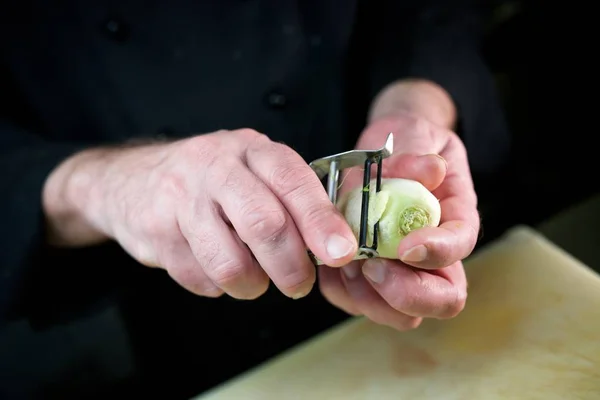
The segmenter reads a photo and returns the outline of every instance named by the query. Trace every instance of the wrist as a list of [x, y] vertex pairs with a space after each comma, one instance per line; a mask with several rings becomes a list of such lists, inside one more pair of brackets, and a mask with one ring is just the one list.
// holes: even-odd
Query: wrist
[[47, 241], [52, 245], [72, 247], [83, 246], [97, 243], [107, 240], [107, 236], [98, 227], [93, 224], [88, 216], [89, 210], [95, 207], [100, 200], [99, 187], [102, 180], [102, 169], [103, 157], [108, 150], [104, 149], [90, 149], [78, 153], [65, 160], [54, 169], [48, 177], [43, 188], [42, 203], [46, 219], [47, 235]]
[[377, 96], [373, 102], [369, 114], [369, 123], [382, 119], [392, 118], [398, 115], [410, 115], [414, 117], [425, 119], [437, 125], [445, 127], [449, 129], [454, 129], [457, 118], [457, 113], [455, 105], [451, 97], [445, 89], [433, 82], [425, 80], [413, 79], [407, 79], [392, 83], [383, 89]]

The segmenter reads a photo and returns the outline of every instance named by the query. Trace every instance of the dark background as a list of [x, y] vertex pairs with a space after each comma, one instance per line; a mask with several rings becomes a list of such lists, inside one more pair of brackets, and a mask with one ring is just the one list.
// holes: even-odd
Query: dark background
[[482, 236], [478, 246], [484, 245], [515, 224], [528, 224], [534, 226], [598, 192], [599, 185], [596, 141], [593, 122], [594, 114], [590, 110], [597, 101], [591, 96], [589, 76], [585, 68], [591, 61], [591, 37], [581, 32], [577, 25], [587, 26], [585, 14], [590, 9], [577, 2], [506, 1], [500, 3], [489, 22], [489, 29], [483, 50], [488, 64], [494, 73], [512, 135], [511, 160], [503, 173], [495, 180], [476, 180], [482, 218]]
[[[488, 63], [495, 75], [513, 137], [511, 161], [497, 177], [483, 179], [475, 177], [482, 219], [482, 232], [478, 247], [485, 245], [516, 224], [536, 225], [559, 212], [598, 192], [597, 164], [591, 119], [594, 115], [582, 112], [584, 100], [579, 89], [586, 84], [581, 71], [581, 53], [573, 48], [587, 45], [581, 37], [574, 40], [571, 19], [587, 12], [574, 3], [551, 5], [547, 2], [525, 1], [501, 2], [488, 22], [488, 35], [483, 48]], [[117, 394], [125, 394], [174, 399], [191, 397], [260, 363], [344, 320], [346, 316], [323, 300], [317, 289], [300, 302], [287, 299], [272, 291], [266, 296], [251, 303], [223, 300], [235, 304], [236, 315], [223, 314], [219, 309], [204, 308], [204, 318], [218, 324], [231, 324], [233, 331], [227, 338], [212, 337], [209, 345], [199, 342], [198, 346], [207, 346], [205, 359], [187, 359], [185, 349], [176, 342], [156, 345], [155, 358], [174, 362], [172, 373], [163, 375], [153, 370], [140, 379], [128, 377], [111, 386], [107, 391], [92, 389], [99, 398]], [[120, 360], [119, 348], [129, 346], [118, 339], [124, 336], [115, 323], [110, 323], [119, 317], [110, 310], [97, 315], [93, 321], [69, 328], [81, 343], [81, 355], [92, 349], [95, 337], [104, 335], [116, 338], [114, 351], [107, 351], [103, 360], [90, 361], [80, 355], [62, 355], [72, 357], [75, 368], [83, 371], [111, 369], [115, 376], [129, 376], [128, 360]], [[74, 398], [90, 398], [90, 387], [85, 374], [79, 378], [71, 371], [63, 371], [75, 377], [68, 391], [76, 391]], [[190, 310], [198, 300], [173, 283], [165, 296], [180, 296], [190, 303]], [[219, 360], [219, 346], [233, 346], [239, 349], [239, 358]], [[54, 387], [50, 384], [44, 390], [48, 398], [67, 398], [62, 387]], [[41, 344], [39, 348], [32, 346], [30, 350], [39, 358], [52, 357], [52, 352]], [[9, 349], [0, 349], [1, 357], [20, 357]], [[18, 328], [11, 334], [27, 336], [27, 330]], [[241, 326], [260, 326], [252, 331], [234, 329]], [[181, 331], [181, 343], [189, 343], [191, 338]], [[166, 304], [165, 309], [152, 311], [170, 315]], [[122, 365], [123, 371], [115, 371], [113, 365]], [[145, 295], [141, 288], [135, 295]], [[179, 316], [173, 315], [175, 327]]]

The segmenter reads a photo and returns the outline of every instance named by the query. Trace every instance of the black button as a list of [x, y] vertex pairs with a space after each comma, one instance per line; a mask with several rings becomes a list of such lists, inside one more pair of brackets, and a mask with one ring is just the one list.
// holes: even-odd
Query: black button
[[280, 109], [284, 108], [287, 104], [287, 99], [285, 95], [280, 92], [276, 91], [272, 91], [272, 92], [267, 93], [266, 98], [267, 104], [271, 107], [276, 109]]
[[117, 18], [108, 18], [103, 25], [104, 30], [110, 38], [118, 42], [123, 42], [130, 38], [130, 30], [128, 26], [124, 22]]

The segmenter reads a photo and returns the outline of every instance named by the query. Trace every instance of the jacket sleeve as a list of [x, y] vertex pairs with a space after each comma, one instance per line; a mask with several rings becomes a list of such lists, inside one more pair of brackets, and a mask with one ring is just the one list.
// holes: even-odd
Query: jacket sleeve
[[487, 16], [496, 2], [467, 0], [449, 1], [424, 0], [417, 2], [403, 2], [392, 0], [368, 1], [370, 7], [365, 17], [367, 22], [364, 27], [371, 38], [364, 48], [372, 61], [368, 73], [368, 94], [371, 99], [387, 84], [402, 78], [421, 78], [430, 80], [442, 86], [452, 97], [458, 111], [457, 133], [461, 136], [467, 148], [473, 172], [484, 174], [496, 170], [505, 160], [509, 146], [509, 135], [493, 77], [482, 55], [481, 49], [485, 33]]
[[38, 137], [19, 128], [6, 120], [0, 120], [0, 187], [2, 191], [0, 206], [3, 221], [0, 225], [0, 304], [3, 320], [8, 317], [9, 312], [15, 312], [18, 301], [27, 290], [26, 282], [33, 271], [44, 247], [44, 220], [41, 202], [42, 189], [47, 175], [64, 159], [82, 147], [76, 144], [68, 143], [49, 143]]
[[42, 205], [42, 192], [47, 176], [64, 160], [73, 154], [92, 145], [83, 139], [77, 142], [49, 138], [34, 117], [35, 113], [29, 112], [26, 102], [21, 100], [17, 90], [11, 90], [10, 82], [5, 82], [8, 74], [2, 74], [3, 87], [9, 89], [0, 91], [0, 319], [0, 326], [12, 320], [27, 319], [32, 326], [41, 327], [71, 320], [92, 311], [97, 304], [101, 305], [115, 283], [121, 278], [123, 268], [106, 261], [116, 255], [122, 256], [122, 251], [113, 243], [78, 249], [58, 249], [49, 247], [45, 241], [45, 220]]

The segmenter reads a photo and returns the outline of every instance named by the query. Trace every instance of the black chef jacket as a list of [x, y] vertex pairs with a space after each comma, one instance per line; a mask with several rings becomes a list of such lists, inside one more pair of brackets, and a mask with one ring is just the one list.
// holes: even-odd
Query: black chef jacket
[[[504, 158], [508, 137], [491, 78], [479, 52], [488, 4], [473, 1], [241, 0], [201, 1], [193, 0], [26, 0], [0, 3], [0, 213], [0, 309], [5, 333], [0, 336], [0, 393], [62, 393], [64, 385], [97, 392], [115, 382], [135, 382], [155, 395], [162, 389], [169, 397], [192, 395], [267, 358], [343, 318], [316, 290], [308, 299], [293, 302], [272, 290], [256, 302], [202, 299], [185, 292], [162, 272], [137, 265], [114, 244], [67, 251], [46, 248], [41, 239], [43, 224], [40, 195], [45, 177], [62, 159], [85, 147], [145, 137], [180, 137], [222, 129], [253, 128], [296, 149], [307, 161], [351, 148], [364, 125], [368, 105], [378, 91], [392, 81], [408, 77], [426, 78], [441, 84], [452, 96], [459, 110], [459, 133], [465, 141], [475, 175], [495, 170]], [[115, 342], [119, 340], [128, 355], [117, 354]]]

